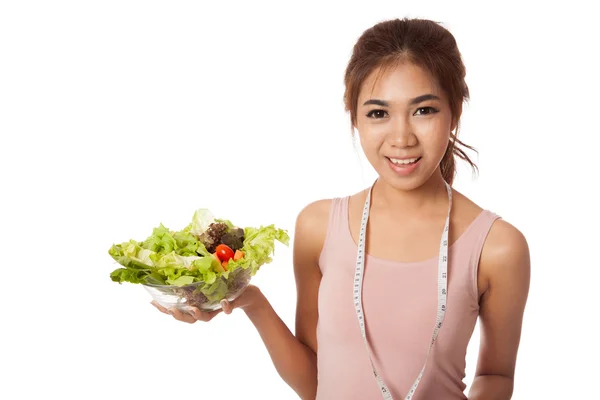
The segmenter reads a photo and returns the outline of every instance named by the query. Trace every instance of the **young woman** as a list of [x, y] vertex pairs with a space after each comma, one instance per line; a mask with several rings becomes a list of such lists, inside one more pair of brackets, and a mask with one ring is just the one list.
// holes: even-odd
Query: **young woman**
[[[364, 32], [355, 46], [345, 76], [345, 103], [365, 154], [379, 176], [371, 187], [347, 197], [315, 201], [299, 213], [294, 236], [294, 268], [297, 287], [297, 307], [295, 335], [280, 319], [258, 288], [252, 285], [235, 302], [222, 304], [227, 315], [235, 308], [243, 309], [259, 332], [281, 377], [304, 399], [464, 399], [465, 353], [476, 322], [480, 318], [481, 340], [476, 375], [469, 392], [468, 400], [510, 400], [524, 310], [529, 288], [530, 263], [528, 245], [521, 232], [495, 214], [484, 209], [451, 187], [455, 172], [455, 156], [475, 166], [460, 147], [465, 145], [456, 138], [463, 104], [469, 95], [461, 56], [452, 33], [432, 21], [413, 19], [383, 21]], [[185, 315], [156, 306], [184, 322], [209, 321], [219, 312]]]

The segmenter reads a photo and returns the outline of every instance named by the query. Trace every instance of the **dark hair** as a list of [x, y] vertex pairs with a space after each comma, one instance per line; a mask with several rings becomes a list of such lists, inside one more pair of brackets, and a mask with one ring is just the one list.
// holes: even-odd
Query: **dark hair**
[[[357, 103], [361, 86], [370, 73], [379, 67], [385, 69], [399, 63], [407, 61], [428, 71], [435, 79], [448, 98], [453, 118], [458, 118], [463, 102], [469, 100], [469, 90], [465, 80], [466, 71], [454, 36], [438, 23], [430, 20], [405, 18], [383, 21], [365, 31], [354, 46], [352, 55], [346, 70], [344, 79], [345, 87], [344, 99], [346, 111], [350, 112], [352, 128], [356, 127], [357, 117]], [[456, 133], [451, 133], [451, 139], [440, 165], [442, 176], [451, 185], [456, 172], [455, 155], [469, 163], [475, 172], [477, 166], [459, 146], [463, 146], [475, 151], [473, 147], [466, 145], [457, 138], [460, 122], [457, 120]]]

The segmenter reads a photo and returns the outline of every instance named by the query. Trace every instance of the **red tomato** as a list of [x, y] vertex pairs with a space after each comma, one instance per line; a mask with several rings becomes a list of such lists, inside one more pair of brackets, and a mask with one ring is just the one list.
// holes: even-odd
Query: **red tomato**
[[223, 244], [221, 244], [216, 247], [216, 253], [218, 257], [221, 261], [227, 261], [233, 258], [234, 257], [234, 253], [232, 249], [228, 246]]

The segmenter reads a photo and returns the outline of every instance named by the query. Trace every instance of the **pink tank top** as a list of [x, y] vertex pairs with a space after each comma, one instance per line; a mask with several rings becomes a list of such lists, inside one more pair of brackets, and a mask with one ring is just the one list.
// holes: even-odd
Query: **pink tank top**
[[[403, 400], [423, 367], [431, 339], [437, 311], [437, 278], [438, 256], [420, 262], [402, 263], [366, 255], [363, 289], [363, 304], [367, 334], [374, 364], [396, 400]], [[355, 311], [352, 295], [357, 246], [349, 230], [348, 209], [349, 197], [332, 199], [328, 230], [319, 262], [322, 273], [318, 304], [319, 318], [317, 329], [318, 351], [318, 379], [317, 400], [378, 400], [382, 398], [368, 358]], [[440, 399], [449, 400], [467, 399], [464, 393], [465, 361], [466, 349], [476, 323], [479, 309], [477, 295], [477, 269], [483, 244], [492, 224], [499, 216], [487, 210], [483, 210], [449, 249], [447, 309], [443, 325], [429, 358], [424, 375], [414, 396], [414, 400]]]

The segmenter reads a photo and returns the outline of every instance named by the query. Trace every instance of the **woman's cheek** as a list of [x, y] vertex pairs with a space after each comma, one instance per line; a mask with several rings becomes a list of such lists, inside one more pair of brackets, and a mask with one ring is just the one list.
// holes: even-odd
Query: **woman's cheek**
[[383, 143], [385, 136], [379, 131], [375, 129], [372, 129], [361, 132], [360, 137], [361, 145], [365, 154], [369, 158], [376, 157]]

